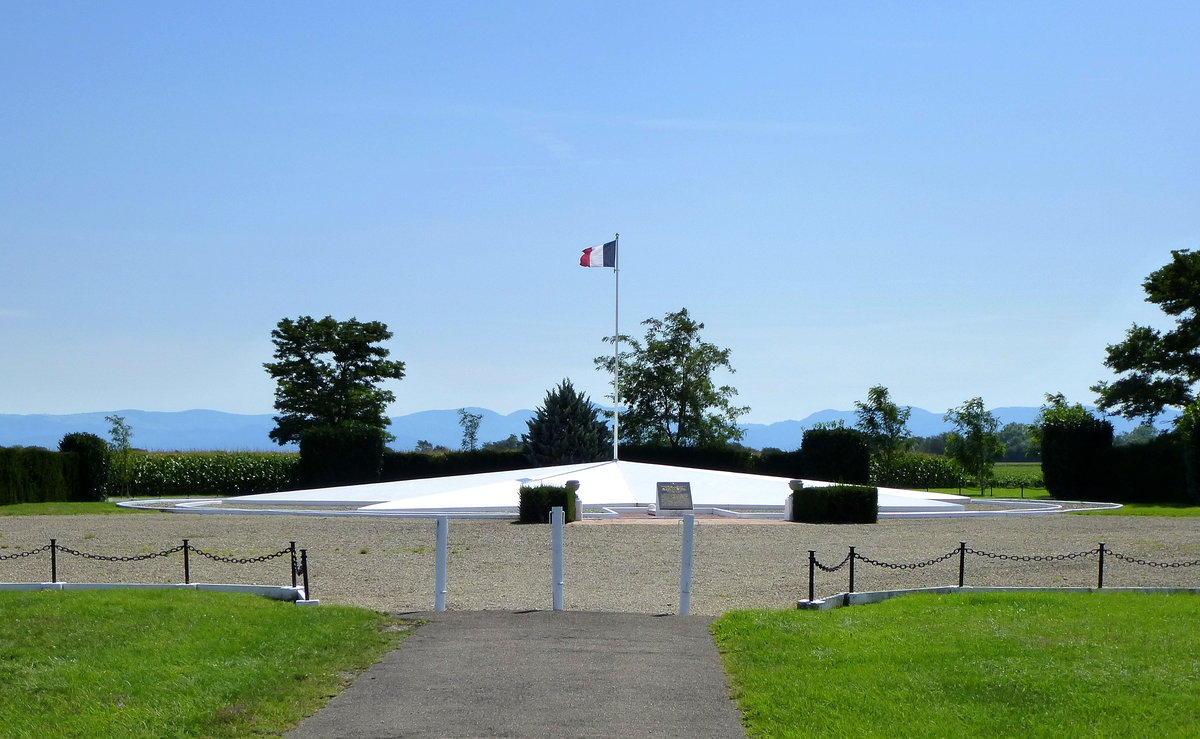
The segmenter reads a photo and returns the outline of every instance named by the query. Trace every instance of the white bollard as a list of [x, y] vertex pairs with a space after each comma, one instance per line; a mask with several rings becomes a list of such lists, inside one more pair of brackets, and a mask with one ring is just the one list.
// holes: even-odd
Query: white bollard
[[695, 518], [694, 514], [685, 514], [683, 518], [683, 525], [680, 585], [680, 615], [689, 615], [690, 609], [692, 574], [692, 564]]
[[447, 576], [448, 546], [448, 515], [439, 515], [436, 522], [436, 558], [435, 611], [442, 612], [446, 610]]
[[551, 514], [552, 534], [552, 563], [553, 611], [563, 611], [563, 582], [564, 578], [563, 555], [563, 534], [565, 514], [563, 508], [557, 506], [552, 508]]

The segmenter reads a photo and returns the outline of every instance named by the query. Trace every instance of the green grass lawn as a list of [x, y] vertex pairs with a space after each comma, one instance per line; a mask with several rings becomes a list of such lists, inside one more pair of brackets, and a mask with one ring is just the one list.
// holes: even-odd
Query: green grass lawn
[[368, 610], [333, 606], [303, 607], [251, 595], [180, 590], [146, 591], [0, 591], [0, 725], [4, 737], [215, 737], [278, 734], [318, 708], [348, 682], [348, 676], [373, 664], [407, 632], [406, 624]]
[[1127, 593], [1001, 593], [991, 594], [911, 595], [872, 605], [825, 611], [732, 611], [714, 622], [713, 630], [751, 737], [1046, 736], [1144, 736], [1151, 726], [1155, 737], [1196, 736], [1200, 727], [1200, 596]]
[[43, 502], [41, 503], [26, 503], [6, 505], [0, 505], [0, 516], [53, 515], [94, 515], [140, 513], [153, 512], [119, 507], [113, 502]]
[[1200, 506], [1194, 506], [1179, 504], [1155, 504], [1125, 503], [1121, 509], [1078, 512], [1071, 515], [1100, 515], [1135, 516], [1184, 517], [1200, 517]]

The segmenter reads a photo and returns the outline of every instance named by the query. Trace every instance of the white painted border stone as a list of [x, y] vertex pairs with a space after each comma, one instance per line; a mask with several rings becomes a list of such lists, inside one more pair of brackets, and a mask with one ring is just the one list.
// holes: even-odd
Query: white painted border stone
[[203, 591], [248, 593], [277, 600], [290, 601], [297, 605], [317, 605], [320, 601], [315, 599], [309, 600], [301, 587], [239, 584], [191, 583], [162, 584], [140, 583], [47, 583], [0, 583], [0, 590], [21, 591], [55, 590], [62, 591], [103, 590], [154, 590], [187, 589]]
[[939, 586], [935, 587], [847, 593], [843, 592], [811, 601], [804, 599], [797, 602], [797, 610], [830, 610], [843, 607], [876, 603], [906, 595], [918, 593], [948, 594], [961, 593], [1016, 592], [1066, 592], [1083, 593], [1134, 592], [1158, 594], [1173, 594], [1180, 593], [1200, 595], [1200, 588], [1172, 587], [1036, 587], [1014, 586], [1010, 587], [980, 586]]

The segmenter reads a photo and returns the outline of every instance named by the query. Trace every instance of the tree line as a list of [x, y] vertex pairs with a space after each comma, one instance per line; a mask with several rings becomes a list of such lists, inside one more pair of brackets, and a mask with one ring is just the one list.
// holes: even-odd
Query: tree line
[[[386, 408], [395, 395], [380, 384], [405, 377], [405, 362], [391, 360], [382, 343], [393, 336], [384, 323], [305, 317], [281, 320], [271, 335], [275, 346], [274, 361], [263, 365], [275, 382], [276, 427], [269, 435], [281, 445], [294, 442], [332, 456], [350, 457], [352, 449], [381, 450], [388, 440]], [[719, 374], [734, 374], [730, 351], [700, 338], [704, 325], [683, 309], [641, 322], [646, 332], [639, 338], [622, 335], [603, 338], [624, 347], [616, 356], [597, 356], [595, 366], [618, 376], [612, 400], [618, 409], [621, 444], [698, 449], [737, 446], [743, 434], [737, 420], [750, 410], [735, 403], [737, 389], [716, 379]], [[1200, 430], [1197, 386], [1200, 382], [1200, 254], [1177, 249], [1168, 264], [1149, 275], [1143, 284], [1148, 299], [1176, 321], [1174, 329], [1165, 331], [1134, 324], [1122, 341], [1107, 347], [1106, 364], [1118, 378], [1094, 385], [1100, 411], [1145, 421], [1125, 442], [1145, 441], [1156, 436], [1152, 422], [1168, 407], [1182, 409], [1176, 431], [1194, 439]], [[1036, 459], [1044, 424], [1092, 415], [1079, 404], [1071, 404], [1060, 394], [1048, 394], [1037, 423], [1000, 425], [978, 396], [944, 413], [953, 430], [936, 438], [916, 439], [907, 431], [910, 410], [894, 403], [885, 385], [869, 388], [866, 399], [855, 403], [857, 424], [873, 455], [886, 462], [905, 452], [940, 453], [957, 461], [975, 483], [985, 483], [997, 458]], [[533, 465], [604, 460], [610, 453], [612, 411], [601, 411], [566, 378], [548, 392], [522, 436], [484, 446], [522, 450]], [[464, 449], [476, 448], [479, 416], [460, 409]]]

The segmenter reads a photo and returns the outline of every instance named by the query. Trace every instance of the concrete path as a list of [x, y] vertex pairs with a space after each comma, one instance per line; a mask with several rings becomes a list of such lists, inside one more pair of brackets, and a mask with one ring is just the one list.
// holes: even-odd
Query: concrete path
[[441, 739], [469, 737], [686, 737], [690, 739], [745, 737], [737, 710], [729, 697], [725, 676], [705, 618], [581, 612], [450, 611], [407, 615], [427, 620], [394, 651], [362, 675], [325, 707], [287, 735], [296, 739], [342, 737], [425, 737]]

